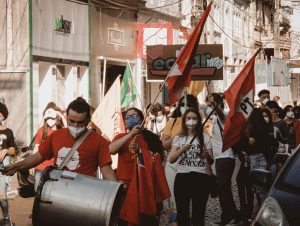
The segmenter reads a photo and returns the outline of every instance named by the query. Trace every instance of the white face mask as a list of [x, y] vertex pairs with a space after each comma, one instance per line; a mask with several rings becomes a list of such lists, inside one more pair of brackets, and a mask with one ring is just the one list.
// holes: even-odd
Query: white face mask
[[192, 128], [196, 125], [198, 121], [197, 120], [189, 119], [191, 120], [187, 120], [185, 123], [185, 124], [188, 128]]
[[0, 125], [3, 125], [4, 123], [4, 119], [2, 117], [0, 120]]
[[264, 115], [264, 119], [266, 123], [269, 123], [270, 121], [269, 117], [265, 116]]
[[288, 111], [286, 114], [287, 117], [292, 118], [294, 117], [294, 112], [292, 111]]
[[47, 119], [46, 124], [47, 122], [47, 125], [51, 128], [55, 125], [56, 121], [55, 119]]
[[266, 98], [260, 102], [264, 105], [266, 105], [266, 104], [269, 100], [270, 99]]
[[80, 127], [68, 126], [69, 131], [71, 135], [75, 138], [76, 138], [85, 132], [86, 128], [87, 127]]
[[165, 116], [161, 115], [156, 117], [157, 121], [159, 121], [159, 122], [163, 120], [164, 117]]

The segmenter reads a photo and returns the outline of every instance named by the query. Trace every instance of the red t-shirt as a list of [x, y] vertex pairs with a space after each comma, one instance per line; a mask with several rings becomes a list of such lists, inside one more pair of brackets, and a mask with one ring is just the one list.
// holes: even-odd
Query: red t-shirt
[[[132, 157], [132, 155], [129, 150], [129, 145], [134, 138], [134, 136], [133, 136], [123, 145], [121, 149], [118, 153], [118, 163], [117, 174], [116, 172], [117, 179], [123, 181], [128, 187], [130, 183], [133, 176], [134, 163]], [[137, 135], [134, 141], [138, 143], [138, 144], [141, 149], [148, 149], [148, 146], [142, 135]], [[126, 133], [120, 133], [113, 138], [113, 141], [117, 140], [126, 135]]]
[[[70, 160], [63, 169], [91, 176], [96, 176], [98, 167], [99, 166], [100, 168], [112, 162], [111, 157], [109, 152], [108, 143], [103, 137], [96, 133], [92, 131], [88, 136], [81, 144], [75, 152]], [[44, 159], [51, 159], [53, 156], [56, 165], [59, 165], [64, 159], [76, 141], [74, 137], [70, 134], [68, 128], [57, 130], [50, 135], [39, 147], [39, 152]]]
[[[37, 166], [36, 165], [35, 169], [43, 171], [46, 167], [50, 165], [54, 165], [54, 160], [52, 157], [50, 160], [46, 160]], [[35, 144], [39, 144], [40, 145], [43, 141], [43, 137], [42, 139], [44, 127], [40, 127], [42, 128], [39, 128], [36, 134], [35, 140]], [[56, 130], [49, 129], [47, 131], [47, 136], [49, 136]]]

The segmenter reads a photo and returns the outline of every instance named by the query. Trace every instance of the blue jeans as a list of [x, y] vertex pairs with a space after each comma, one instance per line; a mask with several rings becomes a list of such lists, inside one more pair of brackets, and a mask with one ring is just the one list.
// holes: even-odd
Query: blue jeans
[[[256, 169], [260, 169], [267, 170], [267, 165], [268, 165], [265, 157], [264, 154], [260, 153], [254, 153], [256, 154], [252, 154], [249, 156], [250, 164], [250, 168], [251, 170]], [[259, 206], [261, 205], [267, 194], [267, 191], [263, 188], [259, 186], [254, 185], [253, 187], [257, 197], [257, 201]]]
[[267, 168], [267, 162], [265, 157], [264, 154], [260, 153], [254, 153], [256, 154], [252, 154], [249, 156], [250, 164], [250, 168], [251, 170], [256, 169], [262, 169], [266, 170]]

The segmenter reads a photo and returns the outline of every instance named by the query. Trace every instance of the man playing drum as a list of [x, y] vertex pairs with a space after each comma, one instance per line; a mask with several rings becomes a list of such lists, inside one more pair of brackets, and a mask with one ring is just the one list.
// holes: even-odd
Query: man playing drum
[[[71, 102], [67, 109], [67, 120], [68, 128], [61, 129], [54, 132], [39, 146], [39, 151], [22, 161], [6, 166], [3, 172], [7, 175], [12, 175], [19, 170], [32, 168], [43, 162], [44, 160], [54, 158], [56, 165], [60, 165], [77, 140], [87, 131], [87, 126], [90, 120], [90, 106], [83, 98], [78, 98]], [[92, 131], [91, 131], [83, 141], [66, 164], [63, 169], [90, 176], [96, 176], [98, 167], [99, 166], [104, 179], [112, 181], [117, 181], [115, 174], [111, 167], [111, 159], [108, 147], [108, 142], [100, 135]]]

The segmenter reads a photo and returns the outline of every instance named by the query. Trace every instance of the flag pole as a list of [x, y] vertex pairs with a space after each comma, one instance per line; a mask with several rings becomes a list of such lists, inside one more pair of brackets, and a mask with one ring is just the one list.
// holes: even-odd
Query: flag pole
[[[223, 103], [223, 101], [219, 103], [218, 103], [215, 105], [213, 109], [206, 118], [204, 122], [203, 122], [201, 126], [203, 129], [203, 127], [207, 122], [208, 120], [213, 114], [219, 106], [222, 102]], [[200, 129], [192, 139], [190, 142], [191, 145], [193, 142], [199, 134], [200, 133]]]
[[[136, 83], [134, 76], [131, 76], [133, 81], [133, 83], [135, 87], [136, 91], [137, 89], [137, 94], [141, 104], [141, 106], [144, 110], [144, 106], [139, 92], [138, 91]], [[127, 63], [129, 67], [129, 69], [132, 75], [133, 75], [129, 60], [127, 58]]]

